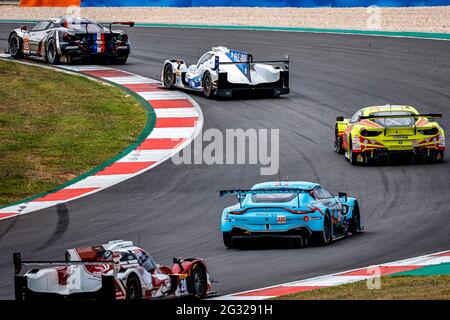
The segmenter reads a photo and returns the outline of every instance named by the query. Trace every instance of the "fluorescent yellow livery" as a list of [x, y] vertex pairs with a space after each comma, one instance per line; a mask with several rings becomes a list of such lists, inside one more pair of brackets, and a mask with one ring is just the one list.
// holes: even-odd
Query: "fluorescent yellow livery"
[[445, 148], [445, 136], [444, 131], [434, 118], [440, 118], [442, 114], [420, 114], [414, 107], [398, 105], [377, 106], [365, 107], [359, 110], [349, 119], [345, 119], [341, 116], [336, 118], [335, 135], [335, 151], [344, 154], [351, 164], [375, 162], [389, 162], [397, 156], [402, 155], [410, 156], [415, 161], [424, 162], [442, 161]]

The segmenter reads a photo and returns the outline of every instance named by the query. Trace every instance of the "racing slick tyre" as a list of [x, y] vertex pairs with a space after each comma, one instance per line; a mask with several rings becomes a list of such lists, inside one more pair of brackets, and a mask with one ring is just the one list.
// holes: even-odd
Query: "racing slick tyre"
[[209, 72], [205, 72], [204, 76], [202, 81], [203, 93], [206, 98], [212, 98], [214, 94], [214, 91], [213, 84], [211, 76]]
[[334, 148], [335, 152], [339, 154], [343, 154], [344, 153], [344, 149], [342, 147], [342, 142], [340, 137], [336, 137], [334, 141]]
[[191, 280], [191, 294], [193, 298], [200, 299], [206, 297], [208, 286], [206, 272], [204, 268], [201, 264], [197, 263], [195, 263], [191, 268], [190, 274]]
[[21, 49], [22, 49], [22, 41], [16, 33], [14, 33], [10, 35], [8, 42], [8, 47], [11, 57], [16, 58], [14, 59], [22, 58], [23, 56]]
[[348, 159], [351, 165], [356, 165], [358, 164], [357, 157], [358, 155], [353, 152], [352, 143], [352, 138], [350, 135], [349, 140], [349, 147], [347, 153], [348, 151]]
[[228, 248], [232, 248], [232, 240], [231, 233], [229, 232], [223, 232], [223, 240], [224, 246]]
[[115, 58], [114, 62], [117, 64], [125, 64], [127, 62], [128, 56], [129, 55], [124, 55], [126, 56], [119, 56]]
[[58, 54], [57, 49], [56, 42], [54, 38], [51, 38], [48, 42], [46, 47], [45, 56], [47, 62], [53, 65], [59, 64], [60, 60], [60, 56]]
[[173, 86], [174, 81], [174, 77], [172, 65], [170, 65], [169, 63], [164, 66], [163, 75], [163, 84], [165, 88], [171, 89]]
[[291, 248], [295, 249], [302, 248], [303, 246], [303, 239], [300, 237], [296, 238], [292, 238], [289, 240], [289, 244]]
[[342, 141], [341, 136], [340, 138], [337, 131], [337, 127], [336, 126], [335, 136], [334, 145], [334, 149], [338, 154], [342, 154], [344, 153], [344, 149], [342, 147]]
[[314, 245], [326, 245], [332, 242], [332, 225], [330, 216], [328, 212], [327, 212], [324, 217], [324, 223], [323, 230], [314, 232], [312, 234], [310, 237], [310, 242]]
[[347, 229], [350, 233], [354, 234], [358, 233], [361, 229], [360, 224], [360, 217], [359, 206], [357, 202], [355, 202], [353, 210], [353, 212], [351, 220], [349, 222], [348, 229]]
[[126, 294], [126, 300], [141, 300], [142, 298], [142, 291], [139, 279], [136, 275], [130, 275], [127, 281]]

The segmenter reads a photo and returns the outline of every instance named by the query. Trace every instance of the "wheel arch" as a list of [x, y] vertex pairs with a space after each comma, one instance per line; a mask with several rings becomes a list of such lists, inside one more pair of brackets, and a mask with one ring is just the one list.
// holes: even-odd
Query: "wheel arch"
[[202, 296], [206, 296], [208, 292], [209, 283], [208, 276], [209, 278], [208, 273], [206, 265], [203, 260], [199, 259], [197, 259], [190, 262], [189, 271], [188, 275], [191, 280], [189, 281], [192, 281], [192, 274], [191, 272], [193, 267], [195, 266], [199, 266], [199, 267], [203, 273], [205, 278], [205, 287]]
[[17, 34], [22, 40], [24, 33], [25, 32], [22, 32], [20, 28], [15, 28], [17, 29], [13, 29], [10, 33], [8, 39], [14, 34]]
[[218, 80], [218, 72], [215, 70], [209, 67], [206, 67], [205, 71], [204, 69], [203, 76], [207, 71], [210, 74], [211, 78], [211, 79], [213, 82]]
[[[163, 66], [161, 70], [161, 82], [164, 83], [164, 72], [167, 65], [170, 65], [172, 68], [172, 73], [175, 75], [174, 69], [175, 71], [178, 67], [178, 63], [176, 62], [181, 60], [180, 58], [179, 60], [173, 59], [169, 59], [164, 61]], [[180, 67], [180, 71], [182, 72], [186, 72], [187, 70], [186, 64], [185, 64], [184, 60], [182, 60], [182, 64]], [[173, 79], [173, 85], [175, 82], [175, 76]]]
[[131, 270], [127, 270], [125, 276], [125, 286], [126, 284], [125, 290], [127, 290], [128, 282], [131, 278], [136, 278], [139, 283], [140, 288], [142, 293], [142, 297], [144, 297], [145, 293], [145, 287], [144, 282], [141, 276], [138, 271], [134, 269], [129, 269]]
[[9, 41], [13, 35], [18, 35], [19, 36], [17, 32], [15, 31], [17, 30], [12, 30], [14, 31], [11, 31], [8, 37], [8, 43]]
[[186, 272], [189, 276], [191, 273], [192, 269], [194, 265], [198, 265], [202, 268], [205, 273], [207, 273], [207, 269], [206, 265], [202, 259], [194, 258], [190, 259], [184, 259], [186, 260], [182, 261], [182, 264], [184, 268], [185, 274]]

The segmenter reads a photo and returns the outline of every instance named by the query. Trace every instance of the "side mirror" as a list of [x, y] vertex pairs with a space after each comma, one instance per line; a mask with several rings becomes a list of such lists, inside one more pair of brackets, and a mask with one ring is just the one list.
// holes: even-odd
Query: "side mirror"
[[183, 263], [182, 265], [182, 260], [180, 258], [176, 257], [173, 258], [173, 263], [178, 265], [181, 272], [185, 271], [184, 270]]
[[245, 195], [237, 193], [236, 196], [237, 199], [240, 200], [244, 199], [245, 197]]
[[340, 122], [343, 121], [344, 121], [344, 117], [342, 116], [338, 116], [336, 119], [336, 121]]
[[345, 203], [347, 200], [347, 196], [348, 196], [346, 192], [338, 192], [338, 197], [344, 199]]

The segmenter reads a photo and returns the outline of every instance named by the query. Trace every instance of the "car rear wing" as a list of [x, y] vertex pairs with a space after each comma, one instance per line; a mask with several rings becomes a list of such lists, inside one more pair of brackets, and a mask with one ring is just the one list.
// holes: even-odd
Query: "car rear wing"
[[269, 64], [285, 64], [285, 68], [288, 69], [290, 60], [289, 61], [289, 56], [286, 57], [286, 59], [274, 60], [253, 60], [253, 57], [250, 53], [247, 57], [247, 61], [236, 61], [220, 62], [219, 60], [219, 56], [215, 55], [215, 67], [217, 71], [220, 65], [231, 65], [250, 64], [264, 63]]
[[313, 189], [295, 188], [263, 188], [259, 189], [250, 189], [248, 190], [242, 189], [220, 190], [220, 197], [221, 197], [234, 194], [239, 195], [255, 194], [274, 193], [308, 193]]
[[135, 23], [132, 21], [129, 21], [125, 22], [113, 22], [109, 24], [112, 25], [127, 25], [131, 27], [135, 27], [134, 26]]
[[239, 61], [221, 62], [219, 60], [219, 65], [223, 65], [238, 64], [247, 64], [266, 63], [270, 63], [268, 64], [275, 63], [280, 63], [289, 64], [289, 59], [285, 60], [259, 60], [255, 61], [252, 59], [250, 60], [249, 58], [249, 61]]
[[220, 197], [235, 194], [239, 200], [240, 205], [242, 208], [242, 200], [245, 196], [249, 194], [254, 195], [252, 194], [283, 193], [296, 193], [298, 201], [300, 202], [299, 194], [304, 193], [310, 193], [312, 189], [296, 188], [291, 188], [285, 187], [287, 188], [267, 188], [255, 189], [245, 190], [239, 189], [223, 190], [219, 191]]
[[95, 264], [100, 265], [104, 265], [106, 264], [113, 265], [114, 274], [117, 274], [120, 268], [120, 255], [113, 255], [113, 261], [77, 260], [74, 261], [70, 260], [64, 260], [60, 261], [56, 260], [22, 260], [20, 251], [13, 253], [13, 257], [14, 271], [15, 275], [20, 275], [22, 268], [22, 266], [27, 265], [32, 265], [36, 266], [41, 265], [41, 266], [54, 265], [88, 265], [86, 264], [93, 265]]
[[[360, 116], [360, 120], [366, 119], [368, 120], [372, 119], [372, 120], [376, 119], [399, 118], [409, 118], [413, 117], [417, 119], [418, 118], [426, 118], [430, 119], [437, 118], [442, 118], [442, 114], [438, 113], [430, 113], [426, 114], [417, 114], [403, 115], [405, 114], [399, 115], [378, 115]], [[415, 122], [414, 124], [414, 135], [415, 135], [417, 131], [417, 127]], [[384, 134], [386, 137], [387, 132], [387, 128], [385, 125], [384, 130]]]
[[257, 64], [259, 63], [264, 64], [284, 64], [284, 68], [285, 70], [289, 70], [289, 56], [286, 57], [286, 59], [274, 60], [259, 60], [257, 61], [253, 60], [253, 56], [251, 54], [247, 54], [247, 60], [245, 61], [238, 61], [220, 62], [219, 58], [216, 54], [215, 59], [214, 66], [214, 70], [218, 71], [220, 67], [220, 65], [236, 65], [240, 66], [242, 72], [245, 73], [246, 77], [251, 81], [250, 74], [250, 68], [245, 66], [247, 66]]
[[387, 118], [408, 118], [412, 117], [419, 118], [419, 117], [426, 118], [442, 118], [442, 114], [436, 113], [430, 113], [426, 114], [417, 114], [403, 115], [405, 114], [399, 115], [374, 115], [364, 116], [360, 116], [360, 120], [363, 119], [368, 119]]
[[125, 25], [130, 27], [134, 27], [135, 23], [132, 21], [127, 21], [123, 22], [113, 22], [104, 24], [100, 24], [103, 26], [108, 27], [109, 30], [112, 34], [112, 25]]

